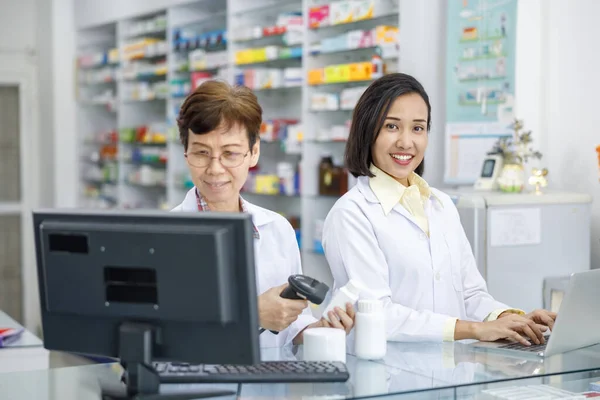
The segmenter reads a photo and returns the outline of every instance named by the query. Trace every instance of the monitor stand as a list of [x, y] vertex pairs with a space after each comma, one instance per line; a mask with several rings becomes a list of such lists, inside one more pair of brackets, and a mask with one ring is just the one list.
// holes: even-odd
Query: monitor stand
[[125, 370], [123, 390], [118, 393], [103, 391], [102, 396], [103, 400], [129, 399], [152, 400], [187, 400], [236, 395], [236, 391], [215, 390], [200, 392], [189, 392], [160, 394], [160, 381], [159, 376], [152, 365], [152, 350], [156, 336], [156, 328], [150, 324], [136, 323], [122, 323], [119, 329], [119, 358]]

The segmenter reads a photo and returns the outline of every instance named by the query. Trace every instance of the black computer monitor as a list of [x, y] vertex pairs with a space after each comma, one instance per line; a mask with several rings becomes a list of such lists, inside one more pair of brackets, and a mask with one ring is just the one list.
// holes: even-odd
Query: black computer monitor
[[243, 213], [192, 213], [41, 210], [33, 213], [44, 343], [46, 349], [119, 358], [126, 369], [128, 389], [131, 393], [158, 392], [159, 380], [151, 364], [154, 359], [196, 363], [225, 364], [252, 364], [260, 362], [252, 224], [251, 215]]

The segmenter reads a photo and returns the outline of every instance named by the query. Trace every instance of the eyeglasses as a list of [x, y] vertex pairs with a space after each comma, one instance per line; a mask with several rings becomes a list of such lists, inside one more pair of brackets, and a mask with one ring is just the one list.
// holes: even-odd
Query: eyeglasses
[[222, 153], [217, 157], [213, 157], [208, 151], [195, 151], [191, 153], [184, 153], [185, 156], [189, 164], [195, 167], [206, 167], [211, 164], [212, 159], [218, 159], [222, 166], [226, 168], [234, 168], [240, 166], [250, 151], [249, 149], [246, 153], [242, 153], [226, 151]]

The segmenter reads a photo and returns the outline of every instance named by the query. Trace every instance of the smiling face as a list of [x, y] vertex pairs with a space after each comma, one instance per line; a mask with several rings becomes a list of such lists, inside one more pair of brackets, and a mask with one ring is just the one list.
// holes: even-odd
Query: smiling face
[[423, 160], [428, 141], [428, 106], [418, 93], [409, 93], [397, 97], [391, 105], [382, 127], [372, 148], [372, 158], [374, 165], [394, 178], [403, 185], [408, 186], [408, 178], [417, 168]]
[[249, 139], [247, 131], [239, 124], [233, 124], [230, 128], [222, 124], [219, 128], [204, 134], [195, 134], [190, 131], [187, 152], [187, 162], [193, 183], [208, 204], [211, 210], [232, 211], [238, 211], [240, 192], [247, 178], [249, 169], [257, 164], [260, 152], [260, 142], [256, 141], [252, 149], [249, 148]]

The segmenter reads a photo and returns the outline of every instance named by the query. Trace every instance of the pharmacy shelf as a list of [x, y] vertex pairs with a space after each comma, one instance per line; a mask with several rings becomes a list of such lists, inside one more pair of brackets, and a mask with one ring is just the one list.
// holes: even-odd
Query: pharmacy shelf
[[319, 32], [325, 35], [335, 31], [345, 31], [357, 29], [361, 29], [375, 25], [386, 23], [389, 23], [393, 25], [399, 25], [399, 12], [394, 10], [393, 4], [387, 11], [373, 17], [359, 20], [312, 27], [307, 28], [312, 32]]
[[[233, 0], [228, 2], [229, 12], [232, 15], [237, 16], [242, 15], [246, 15], [253, 18], [261, 14], [276, 13], [280, 11], [287, 11], [291, 9], [295, 9], [298, 4], [301, 4], [301, 0], [259, 0], [251, 2], [246, 2]], [[247, 4], [253, 4], [250, 6]]]
[[269, 87], [257, 89], [254, 89], [254, 92], [264, 92], [268, 93], [279, 92], [293, 91], [297, 91], [302, 89], [302, 86], [284, 86], [280, 87]]
[[[365, 79], [308, 85], [309, 71], [334, 65], [371, 62], [374, 55], [380, 55], [388, 73], [399, 70], [399, 53], [390, 50], [397, 42], [348, 44], [348, 49], [330, 42], [350, 31], [370, 31], [379, 26], [398, 27], [401, 3], [396, 0], [375, 0], [374, 18], [319, 27], [309, 27], [310, 9], [328, 4], [322, 0], [197, 0], [90, 29], [79, 31], [77, 54], [84, 56], [77, 75], [79, 106], [80, 206], [131, 208], [156, 208], [169, 209], [180, 203], [191, 185], [176, 126], [178, 110], [186, 96], [203, 79], [223, 79], [238, 85], [244, 75], [275, 69], [281, 72], [280, 81], [256, 81], [253, 89], [263, 109], [263, 119], [267, 125], [274, 120], [297, 120], [299, 126], [287, 130], [288, 137], [272, 141], [266, 134], [261, 139], [260, 174], [276, 182], [283, 164], [299, 170], [302, 180], [298, 191], [291, 195], [257, 193], [253, 187], [242, 193], [246, 200], [300, 221], [303, 256], [316, 270], [306, 271], [319, 276], [318, 269], [327, 267], [323, 256], [314, 252], [314, 241], [323, 220], [340, 195], [319, 194], [319, 164], [324, 156], [331, 156], [337, 166], [342, 164], [345, 147], [345, 138], [353, 110], [352, 101], [342, 103], [347, 109], [324, 110], [314, 109], [311, 104], [314, 94], [347, 94], [346, 90], [353, 90], [353, 102], [374, 79]], [[160, 143], [125, 142], [121, 136], [107, 140], [104, 133], [142, 127], [157, 127], [165, 137]], [[158, 151], [166, 153], [166, 162], [140, 162], [127, 160], [130, 151]], [[236, 63], [238, 51], [269, 47], [268, 60], [256, 58], [257, 62]], [[273, 55], [274, 48], [302, 48], [301, 54], [279, 58]], [[235, 34], [229, 33], [226, 40], [217, 33], [235, 26]], [[146, 43], [145, 50], [133, 53], [135, 43]], [[284, 33], [280, 27], [283, 20], [293, 21]], [[302, 14], [301, 22], [292, 18], [293, 13]], [[154, 30], [148, 20], [160, 21]], [[348, 187], [353, 186], [353, 178], [349, 177]]]

